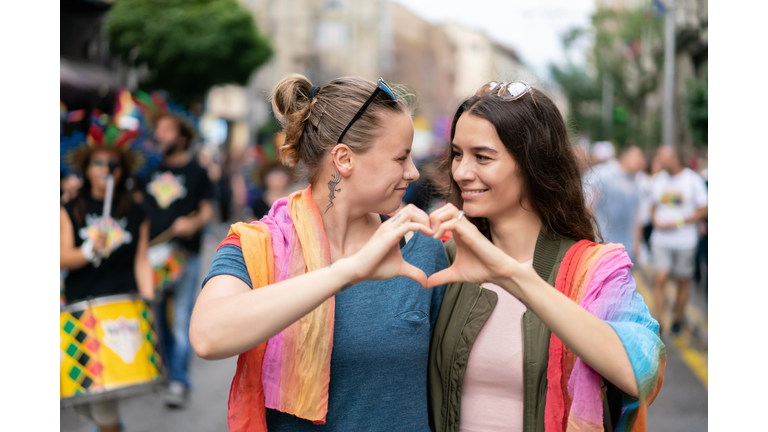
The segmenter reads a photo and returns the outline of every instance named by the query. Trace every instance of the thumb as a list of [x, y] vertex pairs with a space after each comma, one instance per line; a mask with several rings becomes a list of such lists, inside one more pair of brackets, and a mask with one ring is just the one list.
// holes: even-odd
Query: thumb
[[460, 282], [461, 280], [460, 276], [453, 267], [450, 267], [435, 273], [430, 276], [427, 281], [427, 288], [431, 288], [437, 286], [446, 285], [452, 282]]
[[409, 263], [403, 262], [400, 267], [398, 274], [398, 276], [406, 277], [415, 281], [423, 288], [427, 286], [427, 277], [423, 270]]

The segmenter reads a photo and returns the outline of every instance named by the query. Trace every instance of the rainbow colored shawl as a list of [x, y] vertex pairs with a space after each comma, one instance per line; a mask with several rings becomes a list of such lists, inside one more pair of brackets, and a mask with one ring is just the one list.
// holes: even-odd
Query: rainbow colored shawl
[[[623, 395], [621, 415], [615, 432], [646, 431], [646, 411], [661, 389], [666, 358], [665, 348], [658, 335], [659, 325], [651, 316], [643, 299], [636, 291], [635, 283], [631, 273], [632, 264], [622, 245], [618, 244], [600, 245], [583, 239], [570, 248], [564, 258], [557, 275], [555, 287], [589, 312], [608, 323], [616, 331], [624, 346], [631, 362], [638, 383], [639, 395], [637, 399]], [[550, 340], [548, 369], [547, 373], [548, 385], [545, 412], [545, 431], [550, 432], [573, 431], [587, 432], [603, 431], [603, 406], [599, 374], [572, 353], [553, 333]]]
[[[266, 431], [266, 408], [274, 409], [321, 424], [325, 423], [328, 403], [328, 387], [330, 379], [330, 363], [333, 340], [335, 302], [333, 296], [317, 308], [266, 342], [240, 355], [230, 391], [228, 406], [228, 430], [240, 432]], [[232, 225], [228, 236], [221, 245], [233, 244], [241, 247], [248, 272], [255, 289], [330, 265], [330, 247], [324, 232], [319, 211], [311, 196], [311, 187], [275, 202], [268, 215], [249, 224], [239, 223]]]

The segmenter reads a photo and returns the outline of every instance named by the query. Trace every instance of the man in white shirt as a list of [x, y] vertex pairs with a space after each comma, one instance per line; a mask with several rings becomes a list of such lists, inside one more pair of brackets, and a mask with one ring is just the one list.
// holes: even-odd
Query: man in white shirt
[[667, 172], [656, 176], [652, 190], [654, 204], [651, 212], [654, 229], [650, 239], [653, 264], [656, 271], [654, 294], [656, 302], [656, 318], [659, 322], [664, 308], [663, 286], [671, 275], [677, 280], [678, 286], [677, 302], [675, 307], [672, 328], [672, 333], [677, 333], [681, 327], [684, 308], [688, 298], [689, 284], [694, 272], [694, 261], [698, 238], [695, 222], [708, 216], [708, 200], [704, 182], [700, 175], [682, 165], [683, 158], [678, 150], [669, 146], [664, 146], [657, 151], [662, 168]]

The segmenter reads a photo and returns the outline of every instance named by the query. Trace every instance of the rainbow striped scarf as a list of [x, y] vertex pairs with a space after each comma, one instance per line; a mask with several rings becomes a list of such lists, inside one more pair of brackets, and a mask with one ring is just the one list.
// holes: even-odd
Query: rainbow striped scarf
[[[583, 239], [568, 250], [558, 272], [555, 287], [586, 310], [611, 325], [623, 343], [634, 370], [640, 395], [637, 399], [623, 395], [621, 415], [615, 432], [637, 432], [646, 430], [646, 411], [661, 389], [666, 358], [665, 348], [658, 335], [659, 325], [651, 316], [643, 299], [636, 291], [635, 283], [631, 273], [632, 264], [622, 245], [618, 244], [600, 245]], [[603, 405], [599, 375], [565, 346], [553, 332], [550, 340], [548, 368], [547, 373], [548, 385], [545, 412], [545, 431], [550, 432], [573, 431], [588, 432], [603, 431]]]
[[[230, 391], [228, 407], [228, 430], [240, 432], [266, 431], [266, 408], [274, 409], [321, 424], [325, 423], [328, 404], [328, 387], [330, 379], [330, 364], [333, 339], [335, 301], [332, 297], [305, 316], [266, 342], [240, 355]], [[241, 246], [249, 276], [255, 289], [325, 267], [330, 264], [330, 247], [324, 232], [320, 213], [311, 196], [311, 187], [275, 202], [267, 217], [249, 224], [241, 223], [234, 224], [222, 245], [233, 244]]]

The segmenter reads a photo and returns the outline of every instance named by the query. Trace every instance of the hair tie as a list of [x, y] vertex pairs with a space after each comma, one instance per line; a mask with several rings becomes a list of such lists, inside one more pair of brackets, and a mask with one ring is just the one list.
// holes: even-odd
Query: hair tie
[[308, 99], [313, 99], [317, 94], [320, 91], [321, 87], [317, 86], [312, 86], [307, 95]]

